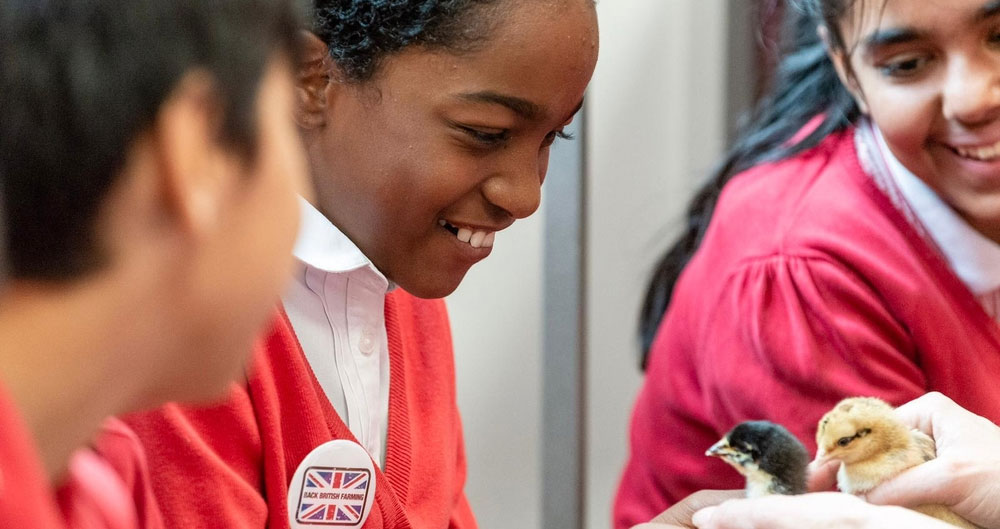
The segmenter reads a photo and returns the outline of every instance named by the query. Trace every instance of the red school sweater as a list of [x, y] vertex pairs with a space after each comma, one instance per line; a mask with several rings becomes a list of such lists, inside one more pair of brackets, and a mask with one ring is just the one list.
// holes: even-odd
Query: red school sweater
[[[154, 412], [130, 416], [125, 420], [142, 441], [153, 475], [152, 486], [168, 529], [227, 528], [259, 528], [280, 529], [289, 527], [286, 499], [291, 479], [301, 461], [317, 446], [334, 439], [356, 440], [332, 407], [309, 366], [285, 315], [276, 317], [263, 347], [257, 352], [249, 380], [233, 390], [225, 404], [204, 410], [171, 405]], [[476, 524], [463, 490], [466, 468], [460, 421], [456, 403], [453, 357], [448, 320], [443, 300], [421, 300], [399, 290], [387, 295], [385, 309], [390, 361], [390, 396], [385, 469], [375, 466], [375, 502], [364, 529], [476, 529]]]
[[944, 261], [897, 209], [860, 165], [852, 131], [832, 136], [815, 149], [788, 160], [756, 167], [733, 179], [725, 188], [701, 247], [683, 273], [653, 345], [648, 370], [633, 413], [630, 438], [631, 454], [621, 480], [615, 507], [615, 528], [625, 528], [648, 519], [698, 489], [742, 489], [743, 478], [718, 459], [706, 457], [704, 451], [740, 421], [765, 419], [784, 424], [814, 452], [817, 421], [842, 398], [860, 395], [880, 396], [896, 406], [935, 389], [994, 422], [1000, 421], [1000, 328]]
[[19, 413], [0, 384], [0, 528], [58, 529], [64, 527], [52, 488], [44, 471], [40, 456], [36, 450], [30, 434]]

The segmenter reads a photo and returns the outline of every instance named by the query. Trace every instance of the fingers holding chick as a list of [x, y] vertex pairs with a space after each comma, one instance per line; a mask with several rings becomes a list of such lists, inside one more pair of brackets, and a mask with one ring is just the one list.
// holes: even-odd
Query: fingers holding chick
[[807, 469], [807, 489], [811, 492], [821, 492], [833, 490], [837, 484], [837, 474], [840, 467], [840, 462], [835, 460], [823, 460], [815, 459], [808, 464]]
[[[960, 527], [975, 527], [968, 519], [985, 527], [1000, 527], [1000, 507], [993, 499], [1000, 496], [1000, 429], [987, 420], [970, 413], [940, 394], [930, 394], [897, 409], [876, 398], [853, 398], [842, 401], [823, 417], [817, 428], [817, 459], [808, 465], [808, 490], [828, 490], [835, 480], [841, 490], [865, 497], [874, 503], [905, 505]], [[720, 457], [743, 474], [747, 480], [747, 495], [751, 497], [775, 494], [798, 494], [806, 489], [807, 454], [801, 449], [802, 457], [782, 458], [797, 461], [792, 479], [765, 462], [769, 436], [764, 432], [780, 432], [778, 437], [793, 440], [772, 444], [785, 447], [801, 444], [782, 427], [764, 422], [740, 424], [708, 451], [708, 455]], [[769, 522], [762, 525], [744, 525], [748, 520], [729, 517], [725, 523], [703, 527], [782, 527]], [[803, 520], [790, 515], [795, 527], [840, 527], [849, 521], [842, 517], [833, 525], [802, 525]], [[918, 516], [912, 510], [903, 515], [895, 508], [875, 511], [879, 516]], [[778, 504], [786, 506], [784, 514], [817, 501], [804, 499], [804, 503]], [[760, 506], [772, 504], [746, 503], [764, 513], [760, 520], [778, 521]], [[820, 499], [822, 505], [846, 500]], [[924, 521], [928, 527], [941, 525]], [[783, 481], [796, 486], [777, 485]]]
[[856, 497], [839, 493], [815, 493], [796, 496], [772, 496], [764, 498], [731, 501], [696, 513], [693, 522], [698, 529], [868, 529], [891, 527], [906, 527], [910, 529], [947, 529], [948, 525], [912, 511], [893, 507], [880, 507], [869, 504]]
[[702, 509], [720, 504], [727, 500], [745, 497], [745, 493], [741, 490], [703, 490], [694, 493], [672, 506], [649, 523], [634, 527], [631, 529], [663, 529], [670, 527], [693, 528], [692, 517], [694, 513]]
[[938, 393], [930, 393], [896, 409], [900, 421], [933, 435], [936, 441], [937, 459], [910, 469], [889, 480], [870, 491], [865, 497], [872, 503], [911, 506], [930, 504], [942, 504], [969, 520], [983, 527], [1000, 527], [1000, 505], [995, 499], [1000, 496], [1000, 428], [988, 420], [964, 409], [950, 399]]
[[[817, 461], [837, 461], [841, 463], [837, 476], [838, 488], [844, 492], [857, 495], [865, 495], [881, 484], [914, 467], [919, 468], [929, 461], [933, 462], [936, 455], [934, 440], [921, 430], [912, 428], [899, 417], [893, 407], [883, 401], [873, 398], [849, 398], [840, 402], [820, 420], [817, 430]], [[975, 527], [964, 519], [951, 511], [947, 503], [918, 503], [914, 508], [959, 527]], [[927, 401], [941, 406], [942, 401], [935, 396]], [[934, 472], [935, 464], [922, 470]]]

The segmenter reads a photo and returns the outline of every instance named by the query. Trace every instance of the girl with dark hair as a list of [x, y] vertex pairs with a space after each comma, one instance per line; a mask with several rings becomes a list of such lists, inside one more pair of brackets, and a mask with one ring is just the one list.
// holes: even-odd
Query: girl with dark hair
[[968, 409], [995, 421], [1000, 420], [1000, 391], [993, 373], [1000, 372], [1000, 104], [1000, 8], [987, 0], [928, 2], [921, 0], [790, 0], [789, 48], [778, 70], [772, 94], [760, 103], [746, 131], [692, 204], [687, 231], [661, 262], [646, 300], [643, 329], [649, 349], [647, 376], [635, 407], [631, 430], [631, 455], [616, 499], [615, 526], [621, 528], [646, 520], [697, 489], [739, 487], [742, 479], [720, 462], [704, 457], [704, 450], [739, 421], [765, 418], [783, 424], [812, 447], [817, 420], [844, 396], [875, 395], [897, 405], [937, 389]]
[[464, 493], [465, 458], [456, 400], [450, 331], [442, 297], [454, 291], [470, 267], [489, 255], [499, 232], [537, 209], [551, 146], [582, 105], [583, 94], [595, 67], [598, 40], [594, 0], [316, 0], [312, 31], [302, 33], [297, 117], [311, 165], [312, 197], [301, 201], [304, 215], [295, 254], [301, 267], [248, 378], [221, 407], [206, 411], [172, 408], [128, 420], [147, 446], [151, 465], [159, 470], [154, 487], [169, 527], [283, 528], [333, 524], [370, 528], [472, 528], [477, 526]]

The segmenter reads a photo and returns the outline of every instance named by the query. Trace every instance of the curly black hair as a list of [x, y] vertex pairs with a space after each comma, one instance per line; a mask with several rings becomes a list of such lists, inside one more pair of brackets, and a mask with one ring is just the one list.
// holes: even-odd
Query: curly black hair
[[329, 48], [330, 54], [347, 81], [362, 82], [372, 79], [384, 59], [413, 45], [463, 52], [471, 51], [489, 34], [498, 18], [496, 11], [506, 0], [314, 0], [313, 31]]

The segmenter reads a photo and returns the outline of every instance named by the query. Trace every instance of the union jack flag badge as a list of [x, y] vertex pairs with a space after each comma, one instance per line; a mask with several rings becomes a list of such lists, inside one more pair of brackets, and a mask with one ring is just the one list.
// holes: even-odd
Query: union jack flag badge
[[308, 467], [303, 474], [301, 490], [295, 517], [296, 523], [304, 525], [351, 527], [358, 527], [363, 523], [367, 505], [371, 499], [369, 493], [372, 474], [368, 468]]

